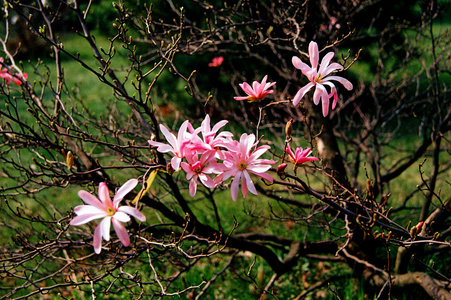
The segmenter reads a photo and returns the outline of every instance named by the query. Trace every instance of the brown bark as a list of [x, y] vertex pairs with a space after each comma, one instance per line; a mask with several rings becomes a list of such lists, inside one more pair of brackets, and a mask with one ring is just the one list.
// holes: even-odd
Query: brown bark
[[[422, 287], [428, 294], [432, 299], [441, 300], [451, 300], [451, 294], [449, 290], [449, 286], [447, 282], [438, 280], [433, 278], [427, 274], [422, 272], [414, 272], [393, 276], [391, 278], [391, 287], [405, 287], [409, 285], [418, 285]], [[369, 270], [368, 273], [364, 274], [365, 277], [372, 285], [381, 287], [385, 285], [388, 279], [378, 275], [369, 274]]]

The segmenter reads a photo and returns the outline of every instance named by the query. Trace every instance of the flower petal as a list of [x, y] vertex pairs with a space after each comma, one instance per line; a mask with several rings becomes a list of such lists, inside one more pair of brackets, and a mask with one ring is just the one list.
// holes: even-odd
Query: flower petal
[[93, 244], [94, 250], [96, 254], [100, 254], [101, 251], [102, 239], [100, 224], [96, 227], [96, 228], [94, 232]]
[[231, 194], [233, 201], [236, 201], [238, 196], [239, 183], [241, 175], [242, 172], [240, 171], [238, 172], [237, 172], [232, 182], [231, 187]]
[[316, 69], [318, 65], [319, 58], [319, 54], [318, 47], [317, 43], [313, 41], [312, 40], [309, 44], [309, 53], [312, 70], [313, 69], [317, 70]]
[[82, 190], [81, 189], [78, 193], [79, 196], [86, 204], [94, 206], [100, 209], [103, 209], [104, 207], [104, 206], [100, 200], [96, 197], [90, 193], [86, 191]]
[[344, 78], [339, 76], [330, 76], [326, 78], [327, 80], [328, 81], [332, 80], [340, 82], [347, 90], [352, 90], [353, 88], [353, 86], [351, 82]]
[[[243, 171], [244, 179], [246, 183], [247, 190], [255, 195], [259, 195], [258, 194], [255, 187], [253, 182], [248, 173], [249, 172]], [[242, 180], [242, 185], [243, 183], [243, 178]], [[243, 194], [244, 196], [244, 193]]]
[[113, 218], [112, 220], [113, 226], [118, 237], [121, 242], [124, 246], [128, 246], [130, 245], [130, 241], [128, 233], [125, 227], [122, 223], [117, 220]]
[[105, 182], [101, 182], [99, 185], [98, 191], [98, 195], [100, 200], [103, 204], [108, 206], [111, 204], [112, 204], [110, 196], [108, 187]]
[[102, 236], [105, 241], [109, 241], [110, 237], [110, 227], [112, 218], [111, 216], [107, 216], [99, 223], [100, 231]]
[[113, 199], [113, 204], [114, 208], [117, 208], [119, 203], [124, 197], [126, 195], [136, 187], [138, 183], [138, 180], [136, 179], [130, 179], [119, 188], [116, 193]]
[[293, 56], [292, 59], [292, 63], [294, 67], [302, 71], [303, 75], [304, 74], [312, 69], [311, 68], [311, 67], [306, 64], [307, 63], [302, 62], [302, 61], [299, 57]]
[[122, 206], [118, 208], [118, 211], [123, 212], [127, 214], [132, 216], [142, 222], [146, 222], [146, 218], [140, 211], [133, 207], [127, 206]]
[[328, 74], [324, 74], [324, 70], [328, 67], [331, 60], [334, 56], [334, 52], [328, 52], [323, 58], [321, 62], [320, 67], [318, 73], [320, 73], [323, 77], [327, 75]]
[[125, 212], [121, 211], [118, 210], [112, 217], [112, 218], [117, 220], [123, 223], [129, 222], [131, 220], [129, 216]]
[[103, 214], [97, 213], [84, 213], [86, 214], [76, 216], [71, 220], [69, 224], [72, 226], [77, 226], [85, 224], [93, 220], [106, 217], [109, 214], [105, 213], [101, 213]]
[[309, 82], [309, 83], [300, 89], [296, 94], [292, 101], [293, 101], [293, 105], [296, 106], [304, 96], [315, 84], [311, 82]]

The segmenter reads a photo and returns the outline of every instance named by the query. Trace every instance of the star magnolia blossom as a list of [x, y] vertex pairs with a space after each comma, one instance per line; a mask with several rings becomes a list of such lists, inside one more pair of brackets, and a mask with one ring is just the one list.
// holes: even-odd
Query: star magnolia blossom
[[224, 59], [222, 56], [218, 56], [220, 57], [214, 57], [210, 63], [207, 65], [210, 67], [218, 67], [223, 63]]
[[235, 142], [235, 148], [225, 153], [228, 158], [224, 161], [224, 165], [227, 171], [217, 177], [221, 181], [227, 180], [229, 177], [234, 176], [231, 187], [231, 192], [232, 198], [235, 202], [237, 200], [240, 181], [241, 181], [241, 190], [244, 197], [247, 197], [247, 191], [257, 195], [257, 192], [249, 173], [256, 175], [272, 183], [274, 178], [265, 173], [271, 168], [270, 164], [274, 164], [274, 161], [265, 159], [257, 159], [271, 147], [267, 146], [261, 146], [252, 151], [250, 149], [257, 145], [254, 134], [247, 135], [245, 132], [241, 137], [239, 143]]
[[126, 206], [118, 206], [125, 195], [135, 188], [138, 183], [137, 179], [131, 179], [121, 186], [111, 201], [108, 186], [103, 182], [99, 184], [98, 194], [98, 198], [86, 191], [82, 190], [77, 193], [80, 197], [87, 205], [80, 205], [74, 208], [74, 211], [77, 216], [71, 220], [70, 225], [77, 226], [82, 225], [96, 219], [103, 218], [96, 228], [94, 234], [94, 240], [93, 242], [95, 254], [99, 254], [101, 251], [102, 238], [108, 242], [110, 238], [110, 224], [112, 223], [118, 237], [124, 246], [130, 246], [130, 240], [126, 229], [122, 223], [130, 221], [130, 215], [143, 222], [146, 220], [145, 216], [134, 207]]
[[243, 96], [234, 97], [235, 100], [247, 100], [250, 102], [257, 102], [262, 100], [268, 95], [266, 94], [271, 94], [275, 91], [271, 90], [267, 90], [276, 84], [276, 82], [269, 83], [265, 82], [267, 81], [267, 74], [263, 79], [261, 83], [260, 83], [256, 81], [253, 82], [253, 87], [251, 87], [248, 83], [244, 82], [240, 84], [239, 85], [248, 96], [241, 97]]
[[[274, 161], [265, 159], [258, 158], [269, 149], [269, 146], [261, 146], [252, 151], [252, 148], [257, 146], [255, 135], [242, 134], [239, 142], [233, 139], [232, 133], [225, 131], [220, 132], [220, 129], [227, 124], [226, 120], [220, 121], [211, 127], [210, 122], [210, 118], [207, 114], [200, 127], [194, 128], [187, 120], [183, 123], [178, 133], [178, 137], [169, 132], [162, 124], [160, 128], [170, 145], [158, 142], [149, 141], [149, 144], [157, 147], [157, 151], [164, 153], [171, 153], [175, 155], [171, 160], [171, 164], [179, 163], [181, 167], [186, 173], [187, 180], [190, 180], [189, 187], [190, 196], [194, 196], [197, 190], [198, 181], [208, 188], [214, 188], [219, 184], [228, 179], [233, 178], [231, 189], [233, 201], [237, 199], [240, 180], [243, 195], [246, 197], [248, 189], [252, 194], [258, 194], [250, 177], [250, 173], [258, 176], [272, 183], [274, 178], [265, 173], [270, 169], [270, 165], [275, 163]], [[210, 174], [219, 174], [213, 181], [209, 176]]]
[[[339, 76], [328, 76], [333, 72], [340, 70], [343, 70], [343, 66], [337, 63], [329, 64], [334, 55], [334, 52], [329, 52], [324, 56], [318, 70], [319, 52], [317, 43], [312, 41], [309, 45], [309, 54], [311, 67], [301, 61], [301, 59], [297, 57], [292, 57], [292, 62], [295, 68], [299, 69], [308, 78], [310, 82], [299, 90], [293, 99], [293, 105], [297, 105], [304, 96], [312, 87], [316, 87], [313, 98], [315, 105], [319, 104], [320, 98], [322, 101], [322, 110], [324, 117], [328, 115], [329, 109], [329, 100], [333, 95], [334, 99], [332, 105], [332, 109], [334, 109], [337, 103], [338, 99], [337, 91], [335, 85], [330, 81], [339, 81], [347, 90], [351, 90], [354, 86], [346, 79]], [[328, 86], [331, 90], [330, 95], [327, 91], [326, 86]]]
[[[27, 79], [28, 75], [27, 73], [18, 74], [14, 73], [12, 73], [10, 68], [8, 67], [6, 68], [0, 69], [0, 78], [2, 78], [5, 80], [6, 84], [10, 84], [12, 82], [11, 81], [20, 86], [22, 83], [21, 79], [23, 80]], [[3, 57], [0, 57], [0, 66], [3, 65]]]
[[197, 188], [197, 184], [198, 178], [207, 188], [215, 188], [216, 184], [214, 182], [207, 174], [211, 174], [214, 173], [219, 174], [221, 169], [214, 158], [215, 151], [208, 151], [201, 155], [200, 161], [197, 154], [193, 155], [187, 153], [186, 158], [187, 162], [182, 162], [181, 165], [182, 169], [186, 172], [186, 179], [190, 181], [189, 188], [189, 192], [191, 196], [195, 196]]
[[302, 147], [297, 148], [293, 154], [293, 152], [290, 147], [291, 146], [286, 146], [286, 151], [289, 155], [290, 161], [297, 166], [298, 166], [306, 162], [313, 161], [318, 161], [319, 159], [315, 157], [308, 157], [312, 154], [311, 148], [307, 148], [304, 151]]

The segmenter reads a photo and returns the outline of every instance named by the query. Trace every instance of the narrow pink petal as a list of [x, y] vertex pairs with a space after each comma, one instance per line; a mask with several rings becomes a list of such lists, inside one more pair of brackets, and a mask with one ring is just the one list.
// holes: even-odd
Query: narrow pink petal
[[102, 239], [100, 224], [96, 227], [94, 234], [93, 243], [94, 250], [96, 254], [100, 254], [101, 251]]
[[256, 97], [260, 94], [258, 92], [260, 87], [260, 83], [258, 81], [254, 81], [253, 84], [253, 96], [257, 96]]
[[102, 214], [99, 214], [93, 213], [91, 214], [85, 214], [77, 216], [72, 219], [69, 224], [72, 226], [77, 226], [85, 224], [91, 221], [96, 219], [103, 218], [108, 215], [106, 213]]
[[207, 113], [204, 119], [201, 124], [201, 131], [204, 133], [202, 134], [206, 134], [210, 132], [210, 118], [208, 114]]
[[292, 59], [292, 63], [294, 67], [302, 71], [302, 72], [304, 75], [306, 71], [307, 72], [312, 68], [306, 64], [307, 63], [302, 62], [300, 58], [295, 56], [293, 56]]
[[174, 156], [171, 160], [171, 164], [172, 168], [176, 171], [180, 168], [180, 164], [182, 159], [180, 157]]
[[242, 172], [240, 170], [235, 176], [232, 182], [231, 187], [231, 194], [233, 201], [236, 201], [238, 196], [239, 183], [241, 175]]
[[190, 180], [189, 185], [189, 193], [191, 197], [194, 197], [196, 193], [197, 187], [197, 177], [195, 176]]
[[318, 73], [320, 73], [323, 77], [327, 75], [328, 74], [323, 74], [325, 69], [328, 67], [331, 60], [334, 56], [334, 52], [328, 52], [323, 58], [321, 62], [320, 67]]
[[328, 114], [329, 110], [329, 94], [328, 96], [327, 92], [323, 92], [321, 97], [322, 99], [322, 107], [323, 115], [325, 118]]
[[144, 222], [146, 221], [146, 217], [140, 211], [133, 207], [127, 206], [122, 206], [120, 207], [119, 207], [118, 211], [123, 212], [127, 214], [132, 216], [142, 222]]
[[211, 131], [211, 132], [215, 133], [221, 128], [227, 124], [229, 122], [226, 120], [222, 120], [220, 121], [214, 125]]
[[252, 88], [247, 82], [242, 82], [244, 83], [240, 84], [241, 87], [246, 94], [250, 95], [254, 95], [254, 92]]
[[108, 216], [104, 218], [99, 224], [101, 235], [105, 241], [109, 241], [110, 237], [110, 228], [112, 217], [110, 216]]
[[296, 94], [292, 101], [293, 101], [293, 105], [296, 106], [304, 96], [315, 84], [311, 82], [309, 82], [309, 83], [300, 89]]
[[332, 72], [339, 70], [342, 70], [344, 68], [341, 64], [337, 63], [332, 63], [324, 70], [323, 71], [321, 74], [323, 78], [325, 77]]
[[186, 137], [187, 129], [188, 125], [190, 124], [188, 120], [187, 120], [183, 122], [179, 129], [178, 134], [177, 140], [178, 142], [178, 149], [180, 152], [184, 152], [182, 150], [182, 145], [189, 143], [189, 139]]
[[[258, 195], [258, 194], [252, 180], [249, 175], [248, 172], [244, 171], [243, 173], [244, 177], [244, 181], [246, 184], [246, 190], [250, 190], [248, 191], [254, 194], [254, 195]], [[242, 186], [243, 184], [243, 178], [242, 180]], [[244, 193], [243, 194], [244, 196]]]
[[250, 172], [262, 178], [271, 183], [273, 182], [273, 179], [269, 174], [265, 173], [258, 173]]
[[211, 188], [215, 188], [216, 185], [212, 179], [208, 176], [204, 174], [200, 174], [199, 177], [200, 180], [206, 187]]
[[320, 101], [322, 93], [323, 93], [323, 90], [319, 87], [323, 87], [322, 85], [318, 84], [317, 83], [313, 98], [313, 101], [315, 105], [318, 105]]
[[311, 65], [313, 69], [316, 69], [318, 65], [319, 58], [319, 54], [317, 42], [311, 41], [309, 45], [309, 53]]
[[174, 148], [171, 146], [170, 145], [159, 142], [157, 142], [149, 140], [148, 142], [151, 146], [155, 147], [159, 147], [157, 149], [157, 151], [161, 153], [174, 152]]
[[91, 205], [79, 205], [74, 208], [74, 212], [78, 215], [91, 214], [107, 214], [107, 210], [103, 208], [99, 208]]
[[330, 76], [326, 78], [328, 82], [329, 81], [331, 80], [340, 82], [347, 90], [352, 90], [353, 88], [353, 86], [351, 82], [344, 78], [339, 76]]
[[270, 165], [266, 165], [258, 164], [256, 165], [249, 165], [247, 166], [247, 170], [252, 172], [255, 173], [263, 173], [268, 171], [271, 167]]
[[247, 185], [244, 175], [244, 173], [248, 173], [245, 171], [243, 171], [243, 175], [241, 177], [241, 191], [244, 199], [245, 197], [246, 199], [247, 193]]
[[118, 210], [112, 217], [112, 218], [124, 223], [129, 222], [131, 220], [129, 216], [125, 212], [121, 211]]
[[242, 96], [236, 96], [238, 97], [234, 97], [234, 100], [240, 101], [244, 100], [248, 100], [248, 99], [247, 95], [246, 97]]
[[78, 193], [79, 196], [86, 204], [94, 206], [100, 209], [104, 209], [102, 208], [104, 207], [101, 201], [96, 197], [90, 193], [86, 191], [82, 190], [81, 189]]
[[130, 241], [128, 233], [125, 227], [122, 223], [117, 220], [113, 218], [112, 220], [113, 226], [118, 237], [121, 242], [124, 246], [128, 246], [130, 245]]
[[259, 147], [253, 152], [252, 153], [249, 157], [249, 161], [253, 161], [259, 157], [263, 154], [269, 149], [270, 149], [270, 146], [263, 146]]
[[108, 205], [112, 204], [110, 196], [108, 187], [105, 182], [101, 182], [99, 185], [98, 191], [98, 195], [100, 200], [103, 204]]
[[291, 149], [292, 148], [288, 145], [287, 144], [286, 151], [292, 159], [295, 159], [295, 156]]
[[174, 150], [175, 152], [177, 148], [178, 149], [177, 139], [176, 139], [175, 135], [170, 132], [164, 125], [160, 124], [160, 129], [163, 134], [168, 142], [172, 147]]
[[119, 188], [116, 193], [113, 199], [113, 207], [117, 209], [119, 203], [124, 197], [126, 195], [136, 187], [138, 183], [138, 180], [136, 179], [130, 179]]

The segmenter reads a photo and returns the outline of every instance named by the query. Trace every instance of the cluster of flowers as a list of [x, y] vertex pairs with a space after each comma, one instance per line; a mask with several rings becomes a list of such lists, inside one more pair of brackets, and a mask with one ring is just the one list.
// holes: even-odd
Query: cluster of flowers
[[[26, 80], [28, 76], [29, 75], [25, 73], [21, 73], [24, 75], [18, 74], [13, 72], [10, 67], [6, 67], [4, 68], [0, 68], [0, 78], [2, 78], [5, 80], [6, 84], [11, 84], [9, 83], [13, 82], [18, 85], [22, 85], [22, 80]], [[0, 57], [0, 66], [4, 66], [4, 62], [3, 57]]]
[[[258, 143], [254, 134], [242, 134], [239, 141], [233, 139], [233, 133], [226, 131], [218, 131], [228, 123], [225, 119], [211, 127], [209, 114], [206, 116], [199, 128], [194, 128], [189, 121], [185, 121], [179, 129], [177, 136], [171, 133], [164, 125], [160, 125], [160, 129], [169, 144], [148, 140], [150, 145], [156, 147], [160, 153], [173, 153], [170, 165], [172, 169], [177, 171], [181, 167], [186, 173], [186, 179], [190, 180], [189, 189], [190, 196], [194, 196], [196, 192], [198, 181], [207, 187], [213, 188], [232, 177], [231, 191], [232, 199], [237, 200], [240, 182], [242, 194], [245, 198], [248, 192], [258, 195], [249, 173], [261, 177], [272, 184], [273, 178], [266, 173], [275, 162], [271, 160], [258, 158], [271, 147], [266, 145], [257, 147]], [[210, 178], [211, 173], [216, 175], [215, 179]]]

